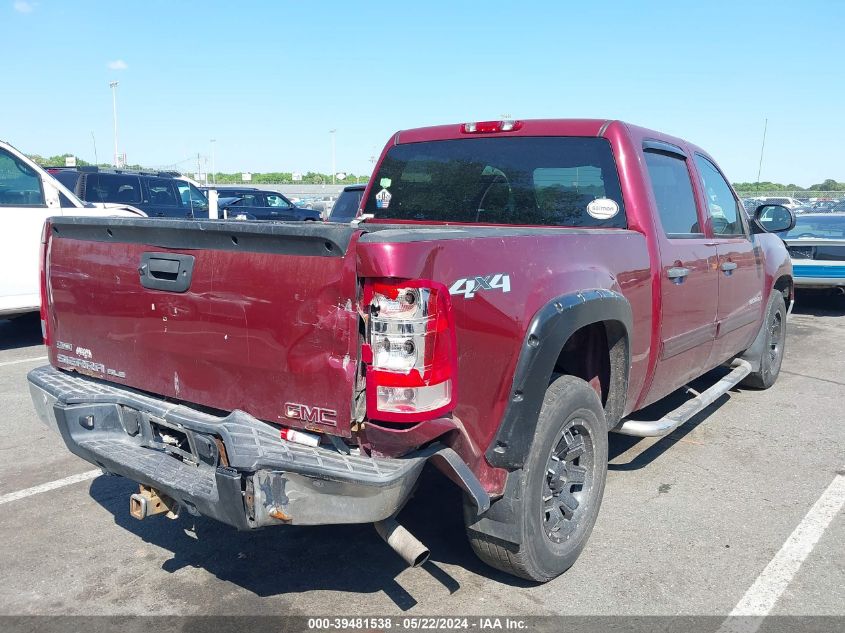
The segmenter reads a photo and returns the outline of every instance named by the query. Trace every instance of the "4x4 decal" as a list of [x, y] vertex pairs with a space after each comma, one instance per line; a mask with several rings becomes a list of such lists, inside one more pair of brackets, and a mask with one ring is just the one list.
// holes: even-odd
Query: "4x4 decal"
[[468, 299], [474, 297], [476, 292], [483, 290], [500, 290], [504, 293], [510, 292], [510, 278], [508, 274], [494, 274], [485, 276], [478, 276], [471, 278], [465, 278], [459, 279], [453, 283], [449, 289], [450, 295], [462, 295]]

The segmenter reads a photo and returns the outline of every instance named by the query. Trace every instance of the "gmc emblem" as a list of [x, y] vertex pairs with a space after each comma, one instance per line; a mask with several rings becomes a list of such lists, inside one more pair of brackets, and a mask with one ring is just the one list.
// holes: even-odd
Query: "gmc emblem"
[[287, 402], [284, 406], [286, 418], [319, 424], [333, 426], [337, 426], [337, 414], [336, 410], [297, 403]]

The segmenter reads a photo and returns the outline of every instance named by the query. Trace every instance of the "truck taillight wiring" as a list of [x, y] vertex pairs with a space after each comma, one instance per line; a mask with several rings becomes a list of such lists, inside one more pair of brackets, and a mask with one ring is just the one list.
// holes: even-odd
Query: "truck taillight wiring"
[[367, 412], [370, 419], [400, 422], [414, 422], [438, 416], [452, 410], [456, 401], [456, 355], [455, 332], [448, 290], [443, 284], [425, 280], [402, 281], [384, 280], [365, 284], [364, 299], [369, 311], [368, 336], [363, 358], [369, 363], [367, 375]]

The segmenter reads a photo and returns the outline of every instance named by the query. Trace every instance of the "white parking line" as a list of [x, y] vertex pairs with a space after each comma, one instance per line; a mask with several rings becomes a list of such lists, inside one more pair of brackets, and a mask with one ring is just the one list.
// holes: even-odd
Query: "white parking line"
[[12, 361], [0, 362], [0, 367], [6, 366], [26, 363], [46, 360], [49, 358], [46, 356], [42, 356], [40, 357], [36, 357], [16, 360]]
[[29, 488], [14, 492], [0, 495], [0, 505], [59, 488], [76, 483], [92, 479], [102, 474], [100, 469], [88, 471], [50, 482]]
[[845, 504], [845, 475], [838, 474], [788, 538], [778, 552], [761, 573], [721, 626], [718, 633], [738, 632], [752, 633], [760, 627], [764, 617], [769, 614], [798, 571], [804, 561], [812, 551], [833, 519]]

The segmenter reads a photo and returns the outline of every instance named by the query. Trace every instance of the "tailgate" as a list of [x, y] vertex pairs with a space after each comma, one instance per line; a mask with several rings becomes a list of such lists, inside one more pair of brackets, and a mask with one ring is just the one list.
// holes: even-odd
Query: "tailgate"
[[132, 219], [54, 218], [48, 257], [49, 314], [51, 330], [50, 363], [161, 396], [224, 411], [243, 410], [262, 420], [349, 436], [358, 356], [357, 286], [354, 247], [359, 233], [348, 225]]

